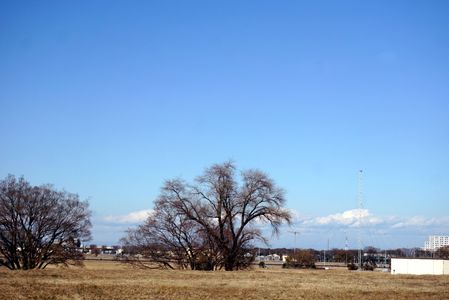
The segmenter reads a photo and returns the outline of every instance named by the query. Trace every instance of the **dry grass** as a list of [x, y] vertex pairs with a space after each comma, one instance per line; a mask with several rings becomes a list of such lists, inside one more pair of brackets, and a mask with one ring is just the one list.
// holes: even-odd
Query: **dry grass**
[[41, 270], [11, 272], [0, 268], [0, 299], [244, 299], [318, 299], [322, 298], [333, 299], [449, 299], [449, 276], [402, 276], [376, 272], [350, 272], [346, 270], [287, 270], [279, 269], [232, 272], [171, 271], [149, 270], [138, 270], [110, 261], [88, 261], [84, 269], [76, 268], [66, 269], [56, 268]]

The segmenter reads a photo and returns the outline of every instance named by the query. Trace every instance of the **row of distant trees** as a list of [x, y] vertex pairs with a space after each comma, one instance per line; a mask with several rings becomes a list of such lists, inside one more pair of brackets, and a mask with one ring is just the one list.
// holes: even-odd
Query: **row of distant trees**
[[[140, 254], [126, 256], [124, 261], [148, 267], [182, 268], [207, 270], [224, 269], [230, 271], [245, 268], [251, 263], [253, 244], [256, 240], [266, 242], [258, 225], [263, 224], [268, 225], [276, 234], [283, 223], [290, 223], [291, 213], [284, 207], [285, 202], [284, 192], [263, 172], [256, 170], [248, 170], [237, 174], [237, 170], [233, 163], [227, 162], [211, 166], [192, 183], [177, 179], [166, 181], [161, 190], [161, 194], [154, 203], [154, 211], [142, 225], [130, 230], [122, 241], [128, 253]], [[84, 254], [79, 249], [80, 244], [91, 238], [90, 212], [87, 201], [81, 201], [78, 195], [57, 190], [51, 185], [33, 186], [22, 177], [18, 179], [11, 175], [0, 182], [0, 264], [10, 269], [23, 269], [44, 268], [50, 264], [80, 264]]]
[[[264, 256], [274, 253], [283, 254], [293, 257], [297, 251], [306, 251], [312, 254], [315, 261], [322, 261], [344, 263], [358, 262], [358, 249], [344, 249], [334, 248], [324, 251], [325, 250], [307, 249], [297, 249], [297, 250], [286, 248], [258, 248], [258, 254]], [[362, 253], [368, 257], [378, 257], [378, 260], [383, 262], [383, 257], [392, 258], [428, 258], [449, 259], [449, 246], [442, 247], [434, 251], [424, 250], [420, 248], [409, 248], [387, 249], [382, 249], [370, 246], [363, 248]]]
[[[352, 249], [347, 250], [341, 249], [331, 249], [326, 251], [311, 249], [296, 249], [294, 250], [282, 248], [283, 249], [259, 249], [258, 252], [261, 257], [270, 253], [282, 253], [288, 256], [282, 260], [284, 268], [316, 268], [315, 263], [318, 261], [332, 263], [345, 263], [350, 271], [359, 269], [358, 250]], [[374, 247], [366, 247], [362, 252], [363, 254], [360, 262], [363, 270], [373, 270], [377, 267], [382, 267], [389, 266], [392, 258], [403, 258], [407, 257], [418, 258], [430, 258], [449, 259], [449, 246], [439, 248], [437, 251], [426, 251], [417, 248], [407, 249], [382, 250]], [[265, 267], [267, 263], [261, 259], [258, 266]]]

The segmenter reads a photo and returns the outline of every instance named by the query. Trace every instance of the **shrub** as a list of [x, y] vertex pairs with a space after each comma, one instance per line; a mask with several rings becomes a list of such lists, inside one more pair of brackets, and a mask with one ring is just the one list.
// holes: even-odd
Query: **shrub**
[[362, 267], [363, 270], [368, 271], [373, 271], [375, 267], [376, 266], [370, 263], [365, 263]]

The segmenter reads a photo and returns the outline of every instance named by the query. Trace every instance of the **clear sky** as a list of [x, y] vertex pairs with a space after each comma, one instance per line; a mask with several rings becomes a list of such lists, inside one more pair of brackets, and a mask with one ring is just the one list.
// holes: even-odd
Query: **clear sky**
[[[0, 128], [2, 134], [0, 152], [0, 178], [8, 174], [23, 175], [33, 184], [51, 183], [89, 200], [93, 215], [94, 243], [116, 244], [126, 227], [135, 225], [145, 211], [150, 209], [164, 180], [180, 176], [190, 181], [210, 164], [232, 159], [240, 169], [258, 168], [270, 174], [287, 192], [288, 207], [297, 213], [294, 229], [302, 231], [298, 246], [323, 248], [331, 238], [331, 246], [343, 247], [345, 230], [354, 247], [352, 216], [357, 205], [357, 172], [363, 168], [366, 219], [370, 226], [365, 243], [383, 247], [422, 246], [428, 234], [449, 234], [449, 1], [0, 1]], [[279, 239], [273, 239], [272, 246], [292, 246], [293, 237], [286, 228]]]

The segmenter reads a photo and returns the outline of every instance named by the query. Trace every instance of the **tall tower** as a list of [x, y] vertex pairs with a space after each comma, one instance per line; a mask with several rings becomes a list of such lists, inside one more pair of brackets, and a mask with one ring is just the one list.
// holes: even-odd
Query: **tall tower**
[[297, 245], [297, 235], [300, 234], [300, 231], [295, 229], [296, 230], [290, 231], [289, 232], [294, 234], [294, 252], [296, 255]]
[[357, 195], [358, 209], [358, 256], [358, 262], [359, 270], [363, 269], [362, 268], [362, 234], [361, 230], [362, 222], [363, 197], [363, 170], [359, 170], [358, 177], [358, 191]]

